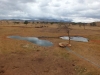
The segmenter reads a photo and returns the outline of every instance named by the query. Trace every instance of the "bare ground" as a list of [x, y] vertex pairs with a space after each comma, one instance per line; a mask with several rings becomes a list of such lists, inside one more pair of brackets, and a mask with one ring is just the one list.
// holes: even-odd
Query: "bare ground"
[[[39, 28], [35, 28], [35, 27], [30, 25], [26, 26], [22, 25], [4, 25], [6, 26], [1, 25], [0, 28], [0, 75], [100, 75], [100, 68], [89, 62], [79, 57], [74, 54], [69, 52], [66, 48], [60, 48], [58, 45], [59, 42], [68, 42], [67, 40], [63, 40], [58, 38], [40, 38], [43, 39], [48, 40], [54, 43], [55, 44], [51, 47], [45, 47], [39, 46], [35, 44], [31, 43], [27, 41], [18, 40], [7, 38], [7, 36], [15, 35], [24, 36], [29, 36], [39, 37], [43, 36], [52, 37], [67, 36], [67, 33], [65, 29], [58, 29], [56, 25], [49, 25], [49, 27]], [[87, 26], [85, 30], [81, 26], [81, 28], [77, 26], [70, 26], [71, 29], [70, 34], [72, 36], [82, 36], [90, 39], [88, 43], [81, 42], [71, 41], [72, 46], [70, 47], [69, 48], [75, 52], [86, 58], [99, 65], [100, 65], [100, 43], [97, 41], [100, 41], [100, 27], [91, 27]]]

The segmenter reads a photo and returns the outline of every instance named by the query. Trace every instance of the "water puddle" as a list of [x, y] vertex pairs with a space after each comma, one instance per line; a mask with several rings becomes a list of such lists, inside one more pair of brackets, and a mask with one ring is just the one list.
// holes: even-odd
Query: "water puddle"
[[18, 39], [21, 40], [25, 40], [36, 44], [42, 46], [46, 46], [46, 47], [54, 45], [53, 44], [53, 43], [49, 41], [45, 40], [41, 40], [36, 37], [27, 37], [15, 36], [8, 36], [8, 38]]
[[[75, 36], [74, 37], [70, 37], [70, 40], [78, 41], [83, 42], [88, 42], [88, 39], [83, 37]], [[62, 36], [64, 37], [60, 37], [60, 38], [65, 40], [69, 40], [69, 37], [67, 36]]]

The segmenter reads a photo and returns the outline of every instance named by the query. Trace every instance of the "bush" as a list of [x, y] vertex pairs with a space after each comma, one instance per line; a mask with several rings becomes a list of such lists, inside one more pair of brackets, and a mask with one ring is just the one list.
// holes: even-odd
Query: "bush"
[[28, 22], [27, 19], [25, 22], [24, 20], [24, 24], [26, 24], [27, 26]]

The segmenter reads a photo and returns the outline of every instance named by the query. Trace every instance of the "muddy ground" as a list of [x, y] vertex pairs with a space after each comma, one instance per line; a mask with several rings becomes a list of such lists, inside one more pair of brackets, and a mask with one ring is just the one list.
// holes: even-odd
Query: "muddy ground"
[[[89, 39], [89, 42], [81, 42], [71, 41], [71, 47], [68, 47], [69, 49], [82, 56], [83, 58], [80, 57], [76, 55], [72, 52], [65, 48], [60, 48], [58, 45], [58, 43], [63, 42], [68, 42], [67, 40], [63, 40], [58, 37], [63, 36], [67, 36], [67, 33], [65, 28], [57, 28], [59, 27], [55, 24], [52, 25], [48, 24], [47, 27], [37, 28], [35, 28], [35, 25], [27, 24], [29, 25], [17, 24], [16, 25], [10, 24], [8, 25], [6, 24], [0, 26], [0, 75], [100, 75], [100, 27], [94, 27], [86, 26], [85, 30], [84, 27], [79, 27], [78, 25], [74, 26], [69, 26], [70, 30], [70, 35], [73, 36], [81, 36], [85, 37]], [[50, 37], [56, 37], [54, 38], [39, 38], [42, 39], [47, 40], [52, 42], [54, 45], [50, 47], [43, 47], [27, 41], [15, 39], [7, 38], [7, 36], [11, 36], [13, 35], [17, 36], [30, 37], [39, 37], [43, 36]]]

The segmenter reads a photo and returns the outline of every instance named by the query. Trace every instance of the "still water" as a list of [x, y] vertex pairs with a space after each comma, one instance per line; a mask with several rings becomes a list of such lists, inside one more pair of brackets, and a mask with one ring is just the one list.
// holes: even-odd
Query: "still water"
[[46, 46], [46, 47], [54, 45], [53, 44], [53, 43], [49, 41], [45, 40], [38, 39], [37, 37], [27, 37], [15, 36], [8, 36], [8, 38], [18, 39], [21, 40], [25, 40], [36, 44], [42, 46]]
[[[83, 42], [88, 42], [88, 39], [83, 37], [77, 36], [73, 37], [70, 37], [70, 40], [78, 41]], [[60, 37], [60, 38], [65, 40], [69, 40], [69, 37], [67, 36], [62, 36], [64, 37]]]

